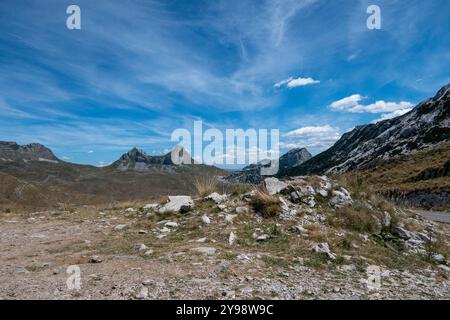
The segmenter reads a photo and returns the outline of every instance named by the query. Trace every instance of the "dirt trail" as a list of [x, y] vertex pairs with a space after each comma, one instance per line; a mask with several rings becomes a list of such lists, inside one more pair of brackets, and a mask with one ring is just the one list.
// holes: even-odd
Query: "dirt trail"
[[429, 220], [442, 223], [450, 224], [450, 213], [448, 212], [424, 211], [426, 210], [416, 210], [417, 213], [423, 217]]

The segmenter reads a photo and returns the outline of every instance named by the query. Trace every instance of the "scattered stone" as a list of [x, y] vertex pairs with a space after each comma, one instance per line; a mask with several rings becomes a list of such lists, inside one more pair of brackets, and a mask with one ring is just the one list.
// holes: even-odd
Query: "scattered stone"
[[291, 233], [307, 233], [307, 228], [306, 230], [303, 226], [297, 225], [298, 226], [293, 226], [289, 227], [287, 231]]
[[411, 238], [412, 237], [410, 232], [407, 230], [403, 228], [399, 227], [395, 227], [392, 231], [393, 234], [403, 239], [407, 240]]
[[147, 204], [142, 208], [145, 210], [150, 210], [155, 209], [160, 205], [153, 203], [151, 204]]
[[207, 237], [205, 237], [201, 238], [194, 241], [198, 243], [203, 243], [207, 241]]
[[177, 228], [179, 226], [178, 223], [170, 221], [168, 222], [166, 222], [165, 225], [166, 227], [173, 228]]
[[248, 207], [240, 206], [241, 207], [236, 207], [235, 212], [238, 214], [248, 213], [249, 212], [249, 208]]
[[16, 268], [16, 272], [19, 273], [30, 273], [30, 271], [28, 271], [26, 267], [20, 266]]
[[256, 195], [256, 191], [254, 190], [251, 191], [246, 193], [240, 196], [241, 200], [248, 202], [252, 200], [252, 198]]
[[146, 287], [155, 285], [155, 281], [151, 279], [147, 279], [143, 281], [142, 284], [142, 285], [146, 286]]
[[146, 234], [149, 233], [145, 230], [140, 230], [139, 229], [138, 234]]
[[340, 208], [353, 204], [353, 200], [347, 190], [343, 188], [341, 188], [339, 192], [339, 190], [335, 190], [332, 192], [333, 196], [330, 200], [329, 203], [330, 207]]
[[286, 183], [281, 181], [276, 178], [272, 177], [264, 179], [265, 186], [267, 190], [270, 195], [274, 195], [280, 192], [286, 188], [287, 188], [288, 185]]
[[115, 226], [114, 230], [119, 231], [123, 230], [126, 226], [125, 224], [118, 224], [120, 225]]
[[165, 234], [170, 232], [170, 229], [166, 227], [164, 227], [158, 231], [161, 232], [159, 233]]
[[100, 256], [94, 255], [89, 259], [89, 263], [100, 263], [103, 261], [98, 257]]
[[320, 196], [324, 197], [328, 197], [328, 191], [324, 189], [318, 189], [317, 192]]
[[205, 213], [201, 218], [201, 221], [205, 224], [210, 224], [211, 222], [209, 218]]
[[176, 212], [185, 213], [191, 210], [194, 205], [194, 203], [191, 197], [189, 196], [169, 196], [169, 201], [162, 207], [159, 210], [160, 213], [171, 212], [171, 211]]
[[138, 211], [134, 208], [128, 208], [124, 211], [126, 212], [133, 213], [131, 212], [135, 212]]
[[329, 259], [334, 260], [336, 259], [336, 255], [333, 253], [331, 251], [329, 247], [328, 243], [319, 243], [312, 248], [313, 251], [317, 253], [322, 253], [326, 255]]
[[153, 254], [155, 252], [151, 249], [146, 251], [145, 251], [144, 255], [147, 256], [149, 256]]
[[191, 248], [191, 252], [192, 251], [196, 253], [199, 253], [207, 255], [214, 255], [216, 252], [216, 248], [212, 247], [194, 247], [196, 248]]
[[225, 221], [230, 224], [232, 224], [234, 219], [237, 215], [227, 214], [225, 216]]
[[383, 226], [386, 228], [390, 227], [391, 223], [391, 219], [392, 220], [390, 215], [389, 212], [385, 211], [383, 217]]
[[229, 239], [229, 245], [232, 246], [235, 242], [237, 240], [237, 236], [233, 233], [235, 232], [230, 232]]
[[147, 247], [145, 244], [136, 244], [134, 247], [135, 250], [140, 253], [146, 252], [148, 248]]
[[256, 239], [257, 242], [262, 242], [267, 241], [273, 238], [270, 235], [264, 234], [263, 235], [257, 236]]
[[433, 254], [432, 257], [432, 259], [438, 263], [444, 263], [445, 261], [445, 257], [441, 254]]
[[142, 300], [148, 298], [148, 294], [149, 292], [147, 287], [146, 286], [142, 286], [144, 287], [141, 287], [139, 291], [136, 295], [135, 298], [139, 300]]
[[310, 196], [305, 197], [301, 199], [301, 203], [302, 202], [306, 204], [311, 208], [314, 208], [316, 204], [314, 197], [315, 196], [310, 195]]
[[216, 207], [220, 208], [218, 209], [223, 211], [227, 209], [227, 206], [224, 204], [220, 204]]
[[221, 195], [216, 192], [215, 192], [205, 197], [205, 199], [214, 201], [215, 203], [219, 204], [223, 202], [228, 198], [226, 194], [222, 195]]
[[449, 267], [445, 265], [442, 264], [438, 265], [439, 268], [447, 272], [450, 272], [450, 267]]

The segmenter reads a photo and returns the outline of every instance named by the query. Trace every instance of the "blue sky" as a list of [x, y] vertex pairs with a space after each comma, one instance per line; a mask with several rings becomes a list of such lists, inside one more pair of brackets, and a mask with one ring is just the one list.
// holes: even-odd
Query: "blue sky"
[[[341, 134], [356, 126], [403, 113], [450, 81], [450, 3], [446, 0], [371, 1], [361, 0], [331, 1], [320, 0], [270, 1], [221, 0], [209, 1], [123, 1], [115, 0], [33, 1], [1, 0], [0, 8], [0, 140], [16, 141], [21, 144], [39, 142], [51, 147], [59, 157], [72, 162], [94, 164], [109, 163], [134, 146], [139, 146], [151, 154], [159, 154], [174, 146], [169, 137], [176, 128], [192, 128], [194, 120], [202, 120], [207, 128], [280, 128], [283, 150], [297, 146], [305, 146], [315, 154], [332, 145]], [[72, 3], [81, 7], [81, 30], [67, 30], [66, 25], [66, 9]], [[382, 30], [370, 30], [366, 27], [367, 7], [375, 3], [381, 8]]]

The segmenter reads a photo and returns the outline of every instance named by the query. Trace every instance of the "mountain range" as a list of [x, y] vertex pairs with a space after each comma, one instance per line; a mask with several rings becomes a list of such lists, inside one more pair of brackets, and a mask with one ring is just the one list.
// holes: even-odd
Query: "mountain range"
[[[13, 204], [18, 205], [36, 207], [59, 206], [67, 204], [87, 204], [110, 203], [157, 198], [164, 195], [185, 194], [193, 194], [195, 180], [202, 176], [219, 175], [227, 175], [226, 171], [210, 166], [196, 164], [188, 165], [176, 165], [172, 163], [171, 152], [161, 156], [149, 156], [142, 150], [135, 148], [126, 153], [109, 166], [99, 167], [69, 163], [57, 158], [50, 149], [40, 144], [19, 145], [13, 142], [0, 142], [0, 204], [7, 205]], [[184, 150], [177, 149], [178, 154], [185, 158], [189, 156]]]
[[[272, 165], [272, 161], [268, 159], [262, 160], [257, 163], [248, 165], [241, 170], [234, 172], [230, 175], [226, 177], [227, 182], [240, 183], [246, 183], [257, 184], [262, 182], [264, 178], [261, 174], [261, 168], [265, 167], [269, 167]], [[294, 148], [289, 151], [278, 159], [279, 161], [278, 166], [280, 171], [285, 171], [289, 169], [300, 165], [306, 161], [312, 158], [312, 156], [306, 148]]]
[[[449, 165], [450, 161], [450, 83], [438, 91], [434, 97], [420, 103], [411, 111], [401, 116], [371, 124], [359, 126], [346, 133], [329, 149], [313, 157], [305, 148], [292, 149], [279, 158], [279, 176], [351, 174], [356, 173], [369, 182], [375, 190], [395, 199], [404, 198], [407, 203], [420, 206], [448, 206], [450, 199]], [[197, 164], [180, 166], [173, 163], [171, 154], [152, 156], [137, 148], [132, 149], [110, 165], [102, 168], [65, 162], [55, 156], [51, 150], [40, 144], [34, 143], [21, 146], [14, 142], [0, 142], [0, 204], [19, 203], [23, 205], [44, 206], [65, 203], [100, 203], [133, 200], [172, 194], [192, 194], [194, 181], [200, 176], [225, 176], [226, 182], [260, 184], [264, 177], [260, 173], [261, 168], [272, 165], [270, 160], [259, 161], [231, 174], [215, 167]], [[193, 160], [186, 151], [178, 146], [175, 152], [184, 162]]]

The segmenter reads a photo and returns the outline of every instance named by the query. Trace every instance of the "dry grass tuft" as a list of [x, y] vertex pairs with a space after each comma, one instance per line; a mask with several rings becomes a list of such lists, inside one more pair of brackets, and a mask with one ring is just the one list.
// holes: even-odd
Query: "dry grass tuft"
[[195, 179], [194, 184], [196, 191], [197, 196], [202, 197], [208, 196], [210, 194], [217, 191], [219, 187], [219, 181], [217, 177], [218, 176], [202, 176]]
[[255, 195], [250, 202], [250, 204], [256, 212], [260, 213], [264, 218], [272, 218], [278, 216], [281, 210], [280, 202], [278, 198], [274, 196], [269, 194], [266, 190], [258, 188], [259, 189], [255, 189]]
[[373, 212], [368, 208], [364, 206], [358, 205], [341, 208], [337, 210], [334, 216], [329, 218], [328, 220], [331, 226], [338, 227], [359, 232], [373, 233], [377, 231], [379, 227], [379, 223]]

